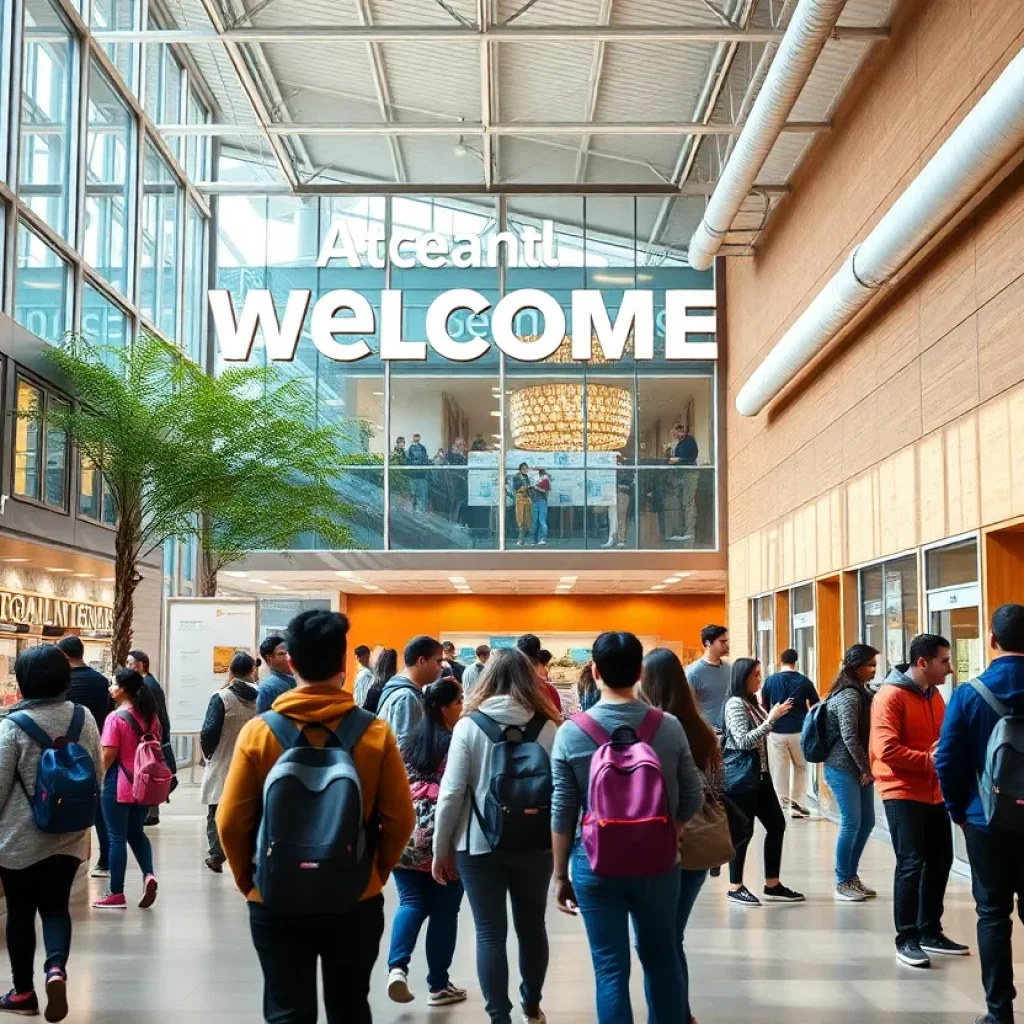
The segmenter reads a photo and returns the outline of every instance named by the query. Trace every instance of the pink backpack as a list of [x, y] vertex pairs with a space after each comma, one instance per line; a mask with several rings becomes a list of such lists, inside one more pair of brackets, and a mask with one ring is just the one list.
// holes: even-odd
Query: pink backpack
[[139, 740], [134, 757], [134, 772], [129, 772], [122, 765], [122, 769], [132, 786], [132, 796], [137, 805], [149, 807], [158, 806], [166, 801], [170, 794], [174, 776], [166, 764], [160, 740], [150, 731], [144, 731], [132, 712], [126, 710], [118, 712], [118, 716], [129, 722]]
[[[591, 868], [598, 877], [633, 877], [666, 874], [678, 860], [678, 835], [674, 816], [670, 814], [665, 780], [660, 759], [650, 744], [664, 716], [660, 710], [651, 707], [637, 730], [616, 730], [617, 739], [609, 735], [588, 712], [578, 713], [571, 720], [599, 746], [591, 759], [589, 790], [589, 809], [583, 820], [582, 838]], [[624, 732], [632, 736], [621, 740]]]

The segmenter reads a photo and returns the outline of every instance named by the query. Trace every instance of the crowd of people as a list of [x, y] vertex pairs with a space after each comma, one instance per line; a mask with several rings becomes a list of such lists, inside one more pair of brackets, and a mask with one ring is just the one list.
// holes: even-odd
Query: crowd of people
[[[702, 631], [703, 655], [687, 667], [666, 647], [647, 652], [630, 632], [603, 632], [571, 692], [560, 692], [546, 675], [551, 657], [534, 634], [523, 635], [513, 649], [476, 648], [474, 663], [463, 666], [450, 643], [414, 636], [402, 651], [355, 648], [359, 672], [347, 685], [348, 620], [337, 612], [305, 611], [259, 648], [269, 672], [258, 682], [258, 660], [236, 653], [224, 685], [211, 697], [200, 741], [206, 763], [200, 798], [209, 807], [207, 867], [219, 874], [226, 865], [248, 902], [251, 936], [264, 976], [264, 1018], [270, 1024], [316, 1021], [318, 961], [328, 1021], [370, 1022], [370, 980], [385, 933], [384, 890], [393, 876], [397, 899], [387, 951], [387, 996], [401, 1005], [417, 1000], [412, 968], [423, 929], [427, 1006], [443, 1006], [467, 1000], [466, 980], [451, 975], [464, 896], [475, 931], [477, 983], [491, 1024], [540, 1024], [549, 965], [547, 909], [581, 917], [593, 964], [598, 1024], [630, 1022], [631, 923], [651, 1022], [696, 1022], [684, 935], [706, 879], [729, 867], [724, 900], [739, 908], [806, 899], [781, 881], [787, 820], [810, 816], [807, 761], [818, 762], [838, 815], [834, 899], [857, 904], [878, 896], [860, 877], [860, 860], [874, 824], [874, 788], [882, 799], [896, 857], [893, 897], [895, 955], [915, 970], [970, 950], [943, 933], [943, 901], [953, 858], [952, 828], [962, 828], [971, 862], [986, 1010], [977, 1024], [1011, 1024], [1014, 997], [1011, 937], [1014, 898], [1024, 894], [1024, 794], [1021, 779], [1021, 721], [1024, 716], [1024, 605], [1003, 605], [990, 622], [991, 665], [977, 680], [960, 680], [947, 707], [938, 688], [951, 674], [950, 641], [932, 633], [912, 638], [907, 661], [877, 683], [877, 650], [854, 643], [822, 700], [791, 649], [765, 680], [757, 658], [729, 658], [729, 630], [712, 624]], [[95, 823], [100, 851], [94, 874], [110, 874], [109, 892], [92, 906], [122, 909], [129, 846], [143, 875], [139, 907], [152, 906], [158, 890], [145, 823], [150, 807], [168, 797], [173, 777], [164, 752], [166, 707], [139, 669], [149, 665], [142, 651], [110, 682], [83, 664], [81, 641], [70, 638], [23, 653], [14, 667], [23, 699], [0, 724], [0, 874], [8, 904], [7, 939], [14, 983], [0, 1010], [28, 1015], [41, 1010], [33, 980], [36, 916], [43, 922], [46, 1020], [66, 1017], [71, 887]], [[764, 876], [760, 896], [744, 885], [744, 867], [756, 820], [764, 827]], [[512, 994], [507, 944], [510, 923], [518, 939], [519, 992]]]

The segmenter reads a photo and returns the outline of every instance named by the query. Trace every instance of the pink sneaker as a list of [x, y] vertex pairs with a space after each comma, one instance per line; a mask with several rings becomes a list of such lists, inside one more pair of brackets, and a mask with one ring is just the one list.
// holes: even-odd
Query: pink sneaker
[[138, 905], [141, 909], [147, 909], [153, 905], [157, 898], [158, 886], [158, 882], [154, 875], [149, 874], [144, 877], [144, 886], [143, 895]]
[[127, 904], [126, 899], [123, 893], [119, 894], [109, 893], [92, 903], [92, 907], [98, 909], [126, 909]]

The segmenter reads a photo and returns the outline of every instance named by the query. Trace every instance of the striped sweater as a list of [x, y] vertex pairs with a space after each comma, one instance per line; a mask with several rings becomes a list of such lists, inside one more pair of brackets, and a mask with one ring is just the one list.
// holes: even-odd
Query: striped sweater
[[768, 772], [768, 759], [766, 737], [774, 729], [774, 724], [760, 707], [740, 697], [727, 698], [723, 711], [723, 720], [726, 749], [751, 750], [756, 749], [759, 753], [762, 773]]
[[861, 738], [860, 727], [861, 715], [870, 716], [871, 693], [866, 690], [849, 687], [828, 698], [826, 708], [828, 753], [823, 764], [858, 776], [871, 773], [867, 749]]

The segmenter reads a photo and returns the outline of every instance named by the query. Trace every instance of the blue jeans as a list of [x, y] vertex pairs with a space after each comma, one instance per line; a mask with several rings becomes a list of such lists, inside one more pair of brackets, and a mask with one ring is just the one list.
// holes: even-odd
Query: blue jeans
[[98, 841], [98, 856], [97, 865], [104, 867], [109, 867], [109, 838], [104, 815], [102, 800], [97, 805], [95, 820], [95, 825]]
[[[688, 1022], [693, 1015], [689, 1003], [689, 974], [684, 945], [685, 929], [700, 891], [708, 875], [708, 870], [690, 870], [680, 869], [680, 888], [676, 919], [677, 947], [683, 973], [684, 991], [683, 1013], [679, 1019], [683, 1022]], [[649, 1007], [651, 1005], [652, 995], [649, 984], [645, 977], [645, 991]], [[650, 1024], [659, 1024], [653, 1012], [650, 1017]]]
[[572, 881], [587, 933], [596, 979], [597, 1021], [601, 1024], [634, 1024], [629, 992], [631, 960], [628, 923], [632, 918], [637, 950], [643, 967], [650, 1020], [676, 1024], [682, 1020], [680, 1009], [685, 1005], [684, 976], [677, 940], [679, 911], [680, 873], [678, 867], [663, 875], [631, 878], [598, 878], [592, 871], [582, 845], [577, 844], [572, 857]]
[[499, 851], [494, 853], [474, 855], [458, 851], [456, 861], [473, 915], [476, 932], [478, 978], [491, 1024], [512, 1024], [512, 1005], [508, 994], [509, 972], [507, 942], [507, 909], [510, 901], [519, 950], [520, 1002], [523, 1007], [540, 1004], [549, 962], [549, 946], [545, 922], [549, 887], [553, 866], [552, 853], [516, 853]]
[[836, 845], [835, 870], [837, 885], [857, 877], [860, 860], [875, 823], [874, 792], [873, 784], [862, 786], [859, 777], [849, 772], [826, 765], [824, 769], [825, 780], [835, 797], [840, 813], [840, 827]]
[[532, 531], [534, 542], [536, 543], [547, 539], [549, 533], [548, 514], [548, 503], [544, 500], [538, 500], [535, 498], [532, 504]]
[[115, 762], [105, 777], [102, 798], [103, 811], [109, 838], [110, 893], [123, 895], [127, 860], [127, 851], [130, 846], [144, 877], [153, 873], [153, 861], [151, 844], [144, 830], [143, 825], [150, 810], [142, 805], [117, 803], [117, 778], [118, 768]]
[[459, 912], [464, 890], [461, 881], [452, 881], [442, 886], [434, 880], [430, 872], [398, 868], [393, 872], [400, 903], [393, 921], [388, 965], [389, 969], [400, 968], [407, 971], [423, 922], [428, 921], [426, 938], [427, 982], [431, 992], [443, 991], [450, 982], [449, 971], [456, 947]]

